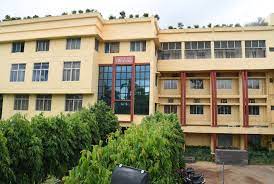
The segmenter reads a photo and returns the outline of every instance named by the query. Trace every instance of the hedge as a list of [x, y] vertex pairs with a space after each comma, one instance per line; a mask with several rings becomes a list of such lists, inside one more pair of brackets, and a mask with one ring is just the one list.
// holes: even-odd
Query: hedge
[[125, 131], [124, 135], [118, 131], [110, 137], [107, 145], [102, 147], [102, 144], [94, 146], [92, 152], [88, 151], [84, 151], [77, 167], [71, 170], [69, 176], [64, 177], [64, 182], [68, 184], [83, 183], [98, 184], [96, 183], [105, 184], [110, 183], [110, 180], [113, 169], [119, 164], [135, 167], [141, 169], [147, 170], [150, 174], [151, 183], [155, 183], [159, 184], [164, 183], [176, 183], [176, 177], [175, 170], [184, 167], [183, 148], [184, 141], [183, 138], [183, 133], [181, 129], [176, 116], [174, 115], [165, 115], [157, 112], [155, 115], [146, 117], [139, 126], [134, 126]]
[[185, 156], [191, 157], [195, 157], [195, 160], [198, 161], [213, 161], [213, 158], [211, 154], [211, 150], [210, 147], [206, 146], [186, 146], [185, 149]]
[[[88, 108], [83, 108], [81, 111], [65, 115], [61, 114], [53, 117], [46, 117], [42, 114], [35, 116], [30, 121], [18, 114], [5, 121], [0, 122], [0, 159], [0, 183], [40, 183], [44, 181], [49, 174], [57, 178], [61, 178], [69, 172], [67, 171], [77, 165], [83, 149], [92, 149], [92, 145], [98, 144], [101, 139], [105, 142], [108, 135], [111, 131], [115, 131], [118, 127], [118, 122], [117, 117], [113, 114], [111, 109], [104, 102], [100, 102]], [[106, 125], [107, 121], [101, 122], [100, 121], [99, 115], [106, 117], [110, 125]], [[103, 124], [106, 126], [99, 126], [99, 124]]]
[[249, 164], [262, 164], [273, 165], [274, 163], [274, 150], [269, 150], [265, 148], [259, 148], [257, 149], [249, 149], [248, 152], [248, 156]]

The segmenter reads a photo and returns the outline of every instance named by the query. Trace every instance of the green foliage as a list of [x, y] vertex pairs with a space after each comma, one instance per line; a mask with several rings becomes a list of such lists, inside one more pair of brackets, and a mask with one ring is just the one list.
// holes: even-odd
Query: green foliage
[[98, 124], [100, 137], [105, 143], [108, 136], [109, 133], [116, 131], [119, 126], [119, 123], [117, 117], [113, 114], [112, 110], [105, 102], [101, 101], [100, 101], [95, 104], [95, 105], [90, 107], [90, 110], [93, 115], [94, 113], [95, 119], [95, 120]]
[[186, 146], [185, 151], [185, 156], [194, 157], [195, 157], [195, 160], [200, 161], [213, 161], [213, 156], [212, 158], [210, 147], [204, 146]]
[[9, 183], [35, 183], [41, 181], [41, 177], [42, 159], [43, 153], [41, 141], [34, 133], [30, 125], [29, 121], [20, 115], [16, 115], [6, 121], [1, 123], [1, 129], [4, 135], [7, 140], [7, 146], [9, 154], [10, 160], [10, 167], [13, 172], [15, 176], [15, 181], [10, 177]]
[[94, 146], [92, 152], [88, 151], [83, 151], [82, 156], [77, 167], [70, 171], [70, 175], [64, 178], [65, 183], [89, 183], [94, 184], [99, 183], [104, 184], [109, 183], [112, 171], [119, 164], [126, 165], [146, 170], [150, 173], [152, 183], [174, 183], [176, 177], [174, 171], [176, 169], [184, 166], [183, 155], [183, 146], [184, 142], [183, 137], [183, 133], [175, 115], [165, 115], [157, 112], [155, 115], [146, 117], [139, 126], [134, 126], [126, 130], [125, 134], [123, 135], [118, 131], [110, 136], [107, 146], [102, 147], [102, 142], [98, 145]]
[[[6, 121], [0, 122], [0, 183], [39, 183], [47, 179], [48, 175], [58, 178], [62, 178], [68, 171], [78, 163], [82, 150], [86, 149], [90, 150], [94, 144], [98, 144], [102, 136], [105, 142], [108, 135], [111, 131], [115, 132], [118, 127], [118, 121], [116, 117], [108, 106], [101, 102], [89, 108], [83, 108], [81, 111], [66, 115], [62, 114], [54, 117], [46, 117], [41, 114], [32, 118], [30, 122], [20, 115], [16, 115]], [[101, 123], [102, 131], [97, 124]]]
[[0, 169], [0, 183], [8, 183], [9, 180], [13, 181], [15, 180], [14, 175], [11, 169], [10, 168], [10, 159], [8, 149], [6, 143], [7, 145], [7, 140], [4, 136], [2, 132], [0, 130]]
[[269, 151], [268, 149], [260, 148], [256, 149], [250, 149], [248, 150], [248, 154], [249, 164], [266, 164], [273, 165], [274, 163], [274, 150]]

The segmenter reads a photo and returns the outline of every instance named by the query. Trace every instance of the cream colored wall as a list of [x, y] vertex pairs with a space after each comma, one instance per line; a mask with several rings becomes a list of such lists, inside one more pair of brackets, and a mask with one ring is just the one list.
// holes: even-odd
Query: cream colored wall
[[194, 134], [190, 134], [186, 133], [185, 135], [185, 139], [186, 145], [193, 146], [210, 146], [211, 141], [211, 137], [210, 134], [200, 134], [196, 133]]
[[[56, 115], [61, 113], [71, 113], [69, 112], [65, 112], [65, 95], [63, 94], [56, 94], [52, 95], [51, 110], [52, 111], [36, 111], [35, 109], [36, 99], [36, 95], [32, 94], [33, 95], [29, 95], [29, 101], [28, 110], [14, 110], [14, 95], [12, 94], [6, 94], [8, 95], [3, 95], [3, 108], [2, 119], [6, 119], [17, 113], [20, 113], [24, 115], [28, 118], [30, 118], [42, 112], [44, 115], [49, 116]], [[83, 102], [82, 107], [87, 107], [92, 104], [95, 103], [94, 98], [92, 94], [86, 94], [88, 95], [83, 95]]]
[[[66, 50], [66, 39], [60, 39], [50, 40], [50, 50], [47, 52], [36, 52], [36, 41], [27, 41], [25, 44], [25, 51], [21, 53], [11, 53], [12, 44], [8, 43], [0, 44], [0, 59], [1, 63], [0, 72], [3, 75], [0, 79], [0, 93], [4, 94], [17, 93], [41, 93], [42, 90], [45, 93], [57, 93], [61, 94], [68, 93], [94, 93], [96, 86], [91, 84], [98, 80], [90, 73], [96, 73], [92, 71], [96, 71], [94, 64], [93, 56], [95, 51], [93, 46], [94, 38], [90, 37], [81, 37], [81, 46], [80, 50]], [[80, 72], [80, 81], [62, 81], [64, 61], [81, 61]], [[48, 81], [42, 82], [32, 82], [33, 63], [49, 62], [49, 70]], [[10, 82], [10, 75], [11, 65], [18, 63], [26, 63], [25, 79], [24, 82]]]

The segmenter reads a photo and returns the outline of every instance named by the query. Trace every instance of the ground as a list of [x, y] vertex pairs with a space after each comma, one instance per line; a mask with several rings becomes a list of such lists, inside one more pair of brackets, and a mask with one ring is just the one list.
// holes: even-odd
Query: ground
[[[274, 182], [274, 165], [269, 166], [263, 165], [246, 165], [248, 166], [225, 165], [224, 168], [224, 178], [225, 184], [273, 184]], [[218, 165], [214, 163], [210, 162], [198, 162], [191, 164], [187, 164], [187, 167], [191, 167], [195, 169], [195, 171], [203, 173], [206, 179], [206, 183], [209, 184], [218, 184], [222, 183], [222, 165]]]

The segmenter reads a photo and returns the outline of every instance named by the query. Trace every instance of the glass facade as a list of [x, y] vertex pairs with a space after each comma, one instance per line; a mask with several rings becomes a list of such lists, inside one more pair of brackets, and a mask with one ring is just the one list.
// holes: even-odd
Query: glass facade
[[134, 110], [134, 114], [147, 115], [149, 114], [149, 101], [150, 83], [150, 65], [139, 65], [135, 66], [135, 95]]
[[[115, 76], [114, 87], [112, 79], [113, 71], [112, 65], [105, 66], [100, 66], [99, 69], [98, 95], [98, 100], [102, 100], [106, 102], [110, 107], [111, 105], [112, 89], [115, 90], [114, 109], [115, 114], [131, 114], [131, 103], [132, 98], [131, 97], [132, 93], [131, 89], [132, 85], [132, 69], [133, 69], [131, 65], [119, 65], [115, 66]], [[148, 64], [146, 65], [139, 65], [135, 66], [135, 75], [134, 108], [134, 114], [145, 115], [149, 115], [149, 103], [150, 81], [150, 65]]]

